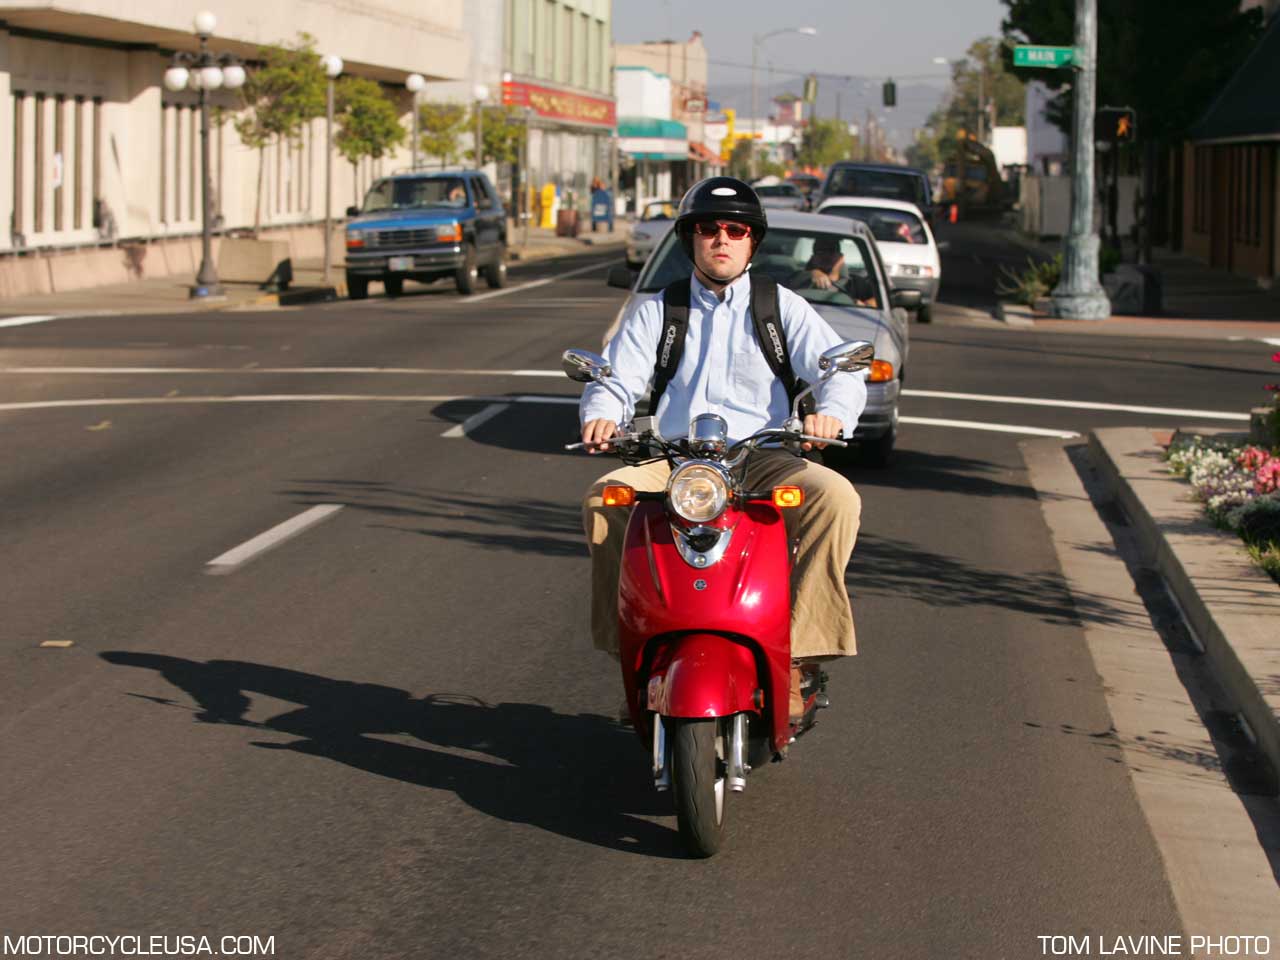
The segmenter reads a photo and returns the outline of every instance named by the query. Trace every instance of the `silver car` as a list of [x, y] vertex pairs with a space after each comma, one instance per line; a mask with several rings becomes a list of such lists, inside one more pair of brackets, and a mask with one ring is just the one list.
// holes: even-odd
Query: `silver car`
[[[854, 456], [859, 464], [881, 467], [888, 465], [897, 437], [899, 399], [909, 352], [907, 310], [919, 307], [919, 291], [892, 291], [873, 236], [864, 223], [841, 217], [773, 210], [768, 213], [769, 230], [753, 260], [751, 270], [765, 274], [806, 299], [843, 340], [869, 340], [875, 345], [877, 363], [868, 380], [868, 402], [856, 430]], [[692, 266], [672, 230], [660, 242], [633, 285], [630, 272], [620, 266], [609, 273], [609, 284], [632, 290], [605, 337], [606, 344], [630, 310], [641, 300], [660, 292], [665, 286], [692, 273]], [[818, 287], [820, 269], [835, 281], [827, 288]], [[847, 457], [829, 447], [826, 459], [841, 462]]]
[[645, 202], [639, 218], [633, 227], [626, 249], [626, 264], [633, 269], [640, 269], [659, 242], [671, 228], [679, 206], [679, 200], [668, 199]]
[[762, 206], [768, 209], [782, 209], [802, 211], [808, 208], [808, 200], [797, 186], [789, 182], [783, 182], [778, 184], [768, 185], [758, 185], [753, 188], [760, 200]]

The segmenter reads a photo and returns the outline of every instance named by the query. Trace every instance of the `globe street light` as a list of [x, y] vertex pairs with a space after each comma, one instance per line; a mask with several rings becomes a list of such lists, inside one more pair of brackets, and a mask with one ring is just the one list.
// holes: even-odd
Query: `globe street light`
[[194, 27], [201, 46], [197, 53], [178, 52], [174, 54], [172, 64], [164, 74], [164, 84], [171, 92], [191, 88], [199, 91], [201, 135], [202, 217], [202, 260], [190, 296], [194, 298], [223, 297], [225, 293], [219, 282], [211, 251], [212, 191], [210, 172], [209, 115], [208, 92], [219, 88], [236, 89], [242, 86], [246, 79], [245, 71], [230, 54], [215, 54], [209, 50], [208, 42], [217, 25], [215, 14], [203, 10], [194, 17]]
[[418, 93], [425, 87], [425, 79], [421, 74], [413, 73], [406, 78], [405, 85], [412, 95], [412, 127], [413, 131], [412, 140], [412, 168], [416, 171], [418, 167], [419, 145], [419, 124]]
[[325, 183], [325, 218], [323, 256], [323, 282], [328, 285], [330, 279], [332, 254], [331, 250], [332, 238], [332, 132], [334, 112], [334, 100], [335, 80], [342, 72], [344, 65], [341, 58], [331, 54], [320, 58], [327, 77]]
[[783, 34], [794, 33], [809, 36], [817, 35], [817, 30], [813, 27], [806, 26], [797, 28], [783, 28], [760, 35], [753, 36], [751, 78], [752, 100], [752, 125], [751, 160], [750, 169], [753, 180], [757, 171], [757, 155], [754, 141], [758, 123], [758, 102], [756, 78], [756, 71], [759, 47], [766, 39]]

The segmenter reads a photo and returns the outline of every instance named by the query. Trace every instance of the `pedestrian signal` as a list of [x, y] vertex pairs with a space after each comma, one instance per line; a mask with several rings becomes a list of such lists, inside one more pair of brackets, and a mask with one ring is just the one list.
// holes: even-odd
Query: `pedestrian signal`
[[896, 107], [896, 84], [890, 79], [883, 84], [883, 105], [886, 107]]
[[1099, 109], [1095, 119], [1095, 134], [1097, 139], [1112, 142], [1130, 142], [1136, 140], [1136, 111], [1131, 108], [1104, 107]]

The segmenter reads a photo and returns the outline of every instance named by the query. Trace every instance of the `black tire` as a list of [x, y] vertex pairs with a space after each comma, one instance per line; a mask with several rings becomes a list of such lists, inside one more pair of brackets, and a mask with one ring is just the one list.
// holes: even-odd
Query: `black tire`
[[384, 288], [385, 292], [388, 297], [398, 297], [403, 294], [404, 284], [404, 278], [399, 276], [392, 276], [384, 279]]
[[468, 243], [464, 245], [464, 262], [457, 270], [455, 276], [455, 283], [458, 293], [465, 296], [473, 293], [476, 287], [478, 276], [477, 259], [474, 245]]
[[876, 469], [883, 469], [889, 466], [896, 440], [896, 431], [891, 430], [877, 439], [862, 442], [857, 451], [857, 464], [861, 466]]
[[932, 322], [931, 305], [922, 305], [917, 312], [916, 317], [917, 322], [923, 324], [928, 324]]
[[349, 298], [353, 300], [362, 300], [367, 298], [368, 294], [368, 278], [349, 274], [347, 276], [347, 286]]
[[485, 267], [484, 274], [487, 285], [492, 289], [498, 289], [506, 286], [507, 278], [506, 243], [500, 243], [493, 261]]
[[687, 851], [693, 857], [708, 858], [720, 849], [723, 840], [728, 789], [724, 760], [717, 752], [720, 720], [716, 719], [695, 719], [680, 718], [668, 720], [671, 747], [672, 789], [680, 836]]

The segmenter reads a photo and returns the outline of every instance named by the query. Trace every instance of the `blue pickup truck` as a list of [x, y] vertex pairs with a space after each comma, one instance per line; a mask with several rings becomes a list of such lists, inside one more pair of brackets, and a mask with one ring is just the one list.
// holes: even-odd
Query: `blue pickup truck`
[[348, 207], [349, 221], [346, 226], [346, 278], [350, 299], [365, 299], [370, 281], [381, 281], [388, 296], [400, 296], [406, 278], [426, 283], [452, 276], [460, 295], [474, 292], [481, 272], [491, 288], [502, 287], [506, 281], [507, 215], [496, 191], [484, 173], [477, 171], [403, 173], [378, 179], [369, 189], [360, 208]]

